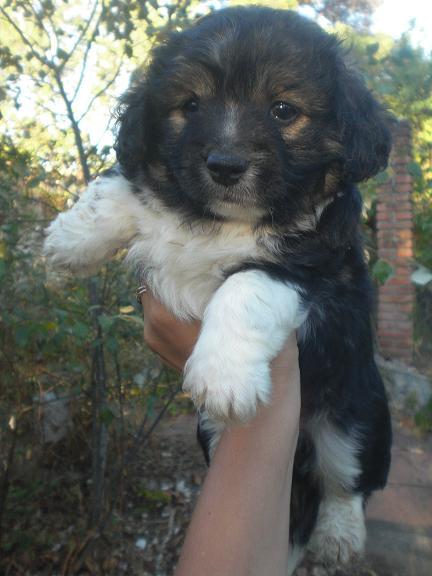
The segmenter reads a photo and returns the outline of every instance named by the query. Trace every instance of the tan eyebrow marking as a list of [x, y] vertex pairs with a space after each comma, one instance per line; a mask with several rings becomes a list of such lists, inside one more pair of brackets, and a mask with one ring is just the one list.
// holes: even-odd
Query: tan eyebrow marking
[[186, 120], [182, 111], [183, 110], [175, 109], [169, 113], [169, 119], [172, 126], [177, 135], [178, 134], [179, 134], [183, 128], [186, 122]]
[[303, 131], [310, 123], [310, 118], [305, 115], [301, 114], [294, 120], [289, 124], [282, 127], [282, 136], [285, 142], [291, 142], [301, 135]]

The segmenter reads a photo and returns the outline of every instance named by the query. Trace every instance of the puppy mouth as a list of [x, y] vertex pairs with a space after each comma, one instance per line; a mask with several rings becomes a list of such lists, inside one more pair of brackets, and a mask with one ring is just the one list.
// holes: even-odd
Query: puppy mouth
[[265, 216], [267, 211], [263, 208], [252, 202], [248, 203], [229, 200], [220, 200], [214, 199], [209, 206], [209, 210], [216, 216], [229, 220], [238, 220], [253, 223], [261, 219]]
[[255, 187], [256, 185], [252, 176], [245, 176], [235, 184], [225, 185], [218, 184], [212, 179], [207, 179], [207, 187], [210, 193], [207, 205], [210, 212], [225, 219], [240, 220], [250, 222], [255, 222], [263, 217], [267, 211], [262, 205], [260, 201]]

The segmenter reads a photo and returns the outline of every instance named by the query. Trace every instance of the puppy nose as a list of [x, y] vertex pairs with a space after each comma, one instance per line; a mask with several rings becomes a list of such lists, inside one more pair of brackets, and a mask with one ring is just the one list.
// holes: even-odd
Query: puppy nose
[[248, 161], [241, 157], [233, 154], [218, 152], [211, 152], [207, 158], [206, 163], [208, 169], [213, 180], [218, 183], [227, 186], [235, 184], [239, 181], [243, 174], [247, 169], [249, 165]]

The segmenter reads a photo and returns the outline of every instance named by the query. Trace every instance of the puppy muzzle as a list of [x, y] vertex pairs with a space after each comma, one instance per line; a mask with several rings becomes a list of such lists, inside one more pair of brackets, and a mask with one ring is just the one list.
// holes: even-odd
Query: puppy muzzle
[[239, 183], [249, 165], [249, 161], [242, 157], [236, 154], [219, 151], [211, 151], [206, 159], [206, 166], [209, 173], [215, 183], [225, 186], [232, 186]]

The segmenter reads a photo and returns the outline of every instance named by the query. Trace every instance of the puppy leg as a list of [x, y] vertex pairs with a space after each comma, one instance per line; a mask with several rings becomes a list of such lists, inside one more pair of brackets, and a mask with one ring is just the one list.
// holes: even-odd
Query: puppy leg
[[362, 554], [366, 537], [362, 495], [354, 492], [359, 477], [361, 473], [361, 468], [358, 456], [363, 442], [361, 435], [353, 430], [349, 433], [343, 431], [323, 415], [309, 421], [308, 428], [315, 445], [317, 461], [317, 472], [323, 486], [323, 499], [320, 504], [316, 526], [308, 545], [308, 550], [315, 561], [331, 566], [346, 565]]
[[46, 231], [47, 235], [44, 246], [44, 253], [50, 263], [54, 266], [74, 270], [93, 271], [120, 248], [127, 244], [137, 232], [136, 221], [136, 216], [143, 208], [141, 203], [131, 190], [129, 182], [120, 174], [110, 176], [102, 176], [90, 184], [79, 200], [69, 211], [59, 214]]
[[292, 575], [302, 560], [304, 556], [305, 550], [304, 548], [296, 545], [290, 545], [289, 550], [288, 561], [288, 565], [287, 576], [292, 576]]
[[205, 311], [201, 333], [194, 350], [185, 367], [184, 389], [190, 391], [196, 406], [204, 406], [210, 417], [217, 420], [233, 419], [246, 421], [254, 416], [258, 404], [269, 402], [271, 387], [269, 363], [281, 349], [289, 333], [300, 325], [305, 317], [298, 292], [291, 286], [271, 278], [262, 271], [250, 270], [231, 275], [216, 292]]
[[341, 496], [331, 494], [326, 496], [321, 504], [316, 528], [308, 545], [308, 550], [311, 554], [314, 561], [335, 567], [339, 565], [346, 566], [363, 554], [366, 537], [366, 532], [363, 505], [363, 499], [361, 495], [348, 494]]

